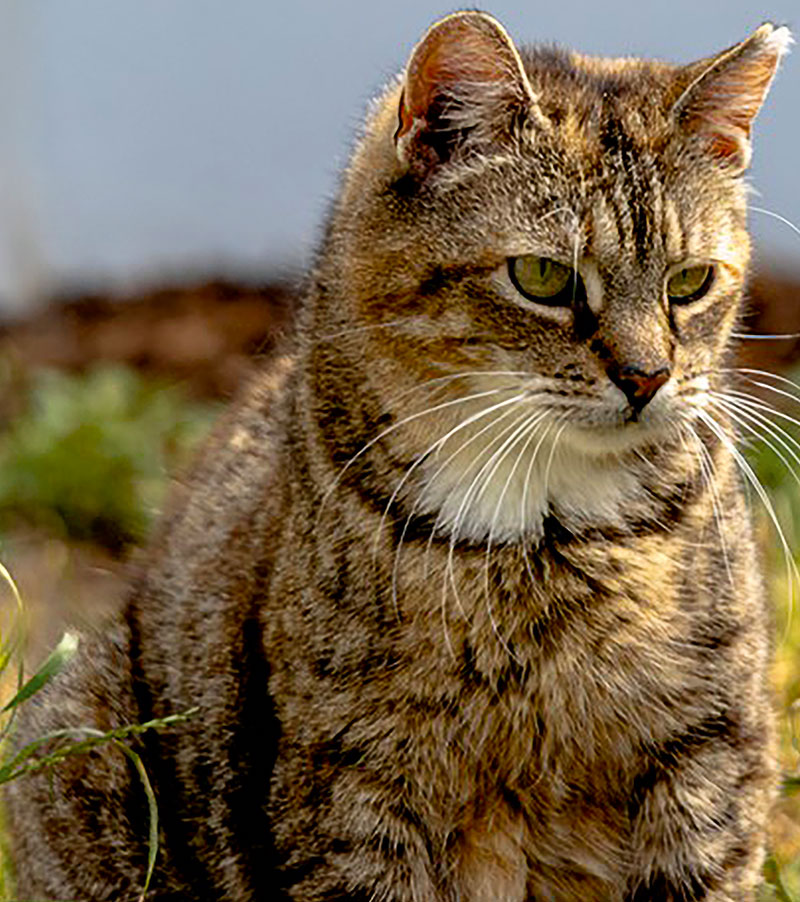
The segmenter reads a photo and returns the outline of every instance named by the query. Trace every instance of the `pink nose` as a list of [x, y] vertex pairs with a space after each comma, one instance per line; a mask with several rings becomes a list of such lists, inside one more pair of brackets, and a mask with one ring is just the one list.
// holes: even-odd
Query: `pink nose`
[[667, 382], [670, 376], [670, 370], [668, 366], [663, 366], [656, 370], [648, 372], [634, 366], [625, 366], [618, 369], [609, 369], [609, 375], [612, 380], [625, 394], [631, 406], [636, 412], [640, 412], [649, 402], [663, 384]]

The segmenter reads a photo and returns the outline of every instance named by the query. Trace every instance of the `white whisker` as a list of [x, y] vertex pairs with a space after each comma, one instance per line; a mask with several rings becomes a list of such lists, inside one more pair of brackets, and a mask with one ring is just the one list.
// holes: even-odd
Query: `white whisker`
[[[470, 504], [479, 502], [502, 462], [513, 449], [515, 443], [530, 425], [531, 415], [527, 412], [512, 424], [510, 436], [504, 440], [500, 447], [494, 451], [488, 461], [482, 466], [465, 493], [458, 511], [451, 536], [447, 562], [447, 573], [460, 608], [464, 610], [458, 598], [454, 564], [454, 551], [460, 528]], [[499, 630], [489, 603], [487, 611], [494, 632], [506, 652], [513, 658], [513, 653]], [[533, 415], [537, 422], [544, 414]], [[442, 591], [446, 591], [446, 580]]]
[[755, 397], [748, 393], [735, 390], [729, 390], [726, 392], [714, 392], [713, 395], [719, 397], [725, 397], [731, 400], [735, 400], [739, 403], [753, 410], [765, 411], [771, 415], [791, 423], [800, 429], [800, 420], [788, 414], [784, 411], [767, 403]]
[[[394, 503], [399, 493], [419, 466], [423, 464], [427, 458], [436, 453], [452, 438], [460, 431], [477, 421], [492, 414], [496, 411], [514, 404], [525, 398], [525, 393], [519, 393], [513, 397], [497, 403], [474, 414], [448, 431], [445, 435], [439, 438], [422, 453], [407, 470], [392, 493], [381, 517], [373, 547], [373, 558], [377, 553], [378, 543], [389, 511]], [[473, 436], [468, 442], [461, 446], [457, 454], [478, 436]], [[494, 421], [488, 424], [479, 434], [495, 425]]]
[[753, 333], [731, 332], [731, 337], [738, 340], [772, 340], [795, 339], [800, 338], [800, 333], [797, 332], [793, 333]]
[[[373, 549], [373, 556], [377, 551], [377, 543], [387, 514], [403, 485], [417, 466], [429, 458], [431, 453], [438, 450], [461, 430], [485, 416], [489, 416], [504, 407], [510, 408], [499, 416], [493, 419], [459, 446], [441, 465], [428, 482], [429, 486], [448, 464], [471, 444], [514, 412], [513, 405], [524, 399], [526, 394], [522, 393], [474, 414], [455, 427], [431, 446], [406, 473], [392, 495], [383, 513]], [[396, 613], [399, 615], [397, 596], [399, 557], [408, 528], [424, 497], [427, 487], [425, 487], [417, 498], [410, 513], [406, 519], [395, 552], [392, 576], [392, 595]]]
[[364, 454], [378, 442], [401, 427], [417, 420], [423, 417], [460, 404], [499, 394], [510, 389], [505, 388], [487, 390], [447, 401], [407, 416], [383, 430], [366, 443], [355, 455], [348, 460], [340, 470], [322, 498], [317, 516], [317, 525], [323, 509], [348, 469]]
[[712, 457], [709, 451], [689, 422], [684, 420], [682, 424], [681, 435], [683, 439], [684, 428], [694, 441], [698, 453], [697, 458], [699, 462], [702, 476], [711, 493], [712, 513], [716, 527], [728, 579], [731, 589], [735, 592], [736, 588], [725, 537], [725, 529], [722, 505], [716, 478], [716, 468]]
[[731, 437], [727, 435], [721, 425], [706, 410], [698, 409], [697, 413], [700, 418], [731, 454], [739, 469], [758, 496], [776, 532], [784, 554], [788, 592], [788, 611], [787, 632], [791, 618], [791, 613], [793, 609], [794, 587], [800, 586], [800, 574], [794, 560], [779, 520], [772, 504], [765, 490], [747, 461], [735, 445]]
[[[793, 381], [779, 374], [763, 370], [744, 367], [737, 368], [729, 368], [721, 370], [721, 372], [737, 374], [745, 374], [745, 381], [750, 383], [786, 396], [794, 400], [800, 400], [800, 387]], [[791, 388], [795, 394], [785, 392], [775, 387], [750, 378], [750, 376], [757, 376], [761, 378], [770, 378]]]
[[[518, 439], [524, 438], [522, 446], [519, 450], [515, 461], [506, 479], [495, 506], [487, 539], [484, 567], [484, 583], [487, 611], [493, 630], [507, 652], [513, 656], [505, 638], [501, 633], [495, 618], [491, 598], [491, 590], [489, 578], [490, 560], [493, 537], [497, 519], [504, 499], [518, 467], [526, 452], [529, 445], [537, 433], [542, 422], [546, 417], [547, 413], [538, 413], [529, 418], [514, 435], [514, 441], [509, 448], [506, 455], [512, 452]], [[501, 457], [489, 478], [490, 480], [502, 461]]]
[[[425, 499], [437, 480], [455, 458], [461, 455], [465, 449], [488, 431], [496, 427], [515, 411], [509, 410], [484, 427], [456, 449], [448, 457], [431, 476], [412, 509], [412, 515]], [[481, 449], [474, 459], [469, 463], [453, 485], [452, 490], [457, 490], [467, 477], [473, 468], [479, 464], [482, 457], [489, 452], [494, 443], [501, 440], [515, 425], [520, 420], [519, 416], [511, 425], [506, 427], [497, 435], [493, 437], [485, 447]], [[444, 513], [440, 510], [436, 517], [426, 548], [426, 561], [429, 556], [433, 540], [445, 521]]]
[[752, 412], [736, 407], [719, 399], [714, 399], [714, 403], [722, 409], [734, 422], [769, 448], [783, 464], [789, 474], [800, 487], [800, 478], [780, 449], [755, 426], [767, 431], [786, 451], [800, 465], [800, 459], [795, 452], [774, 428], [770, 428], [772, 424], [764, 417], [760, 417]]
[[[459, 532], [469, 506], [473, 502], [475, 493], [488, 468], [491, 467], [498, 453], [502, 453], [503, 445], [499, 451], [493, 451], [472, 479], [462, 499], [454, 519], [451, 532], [446, 567], [445, 585], [442, 592], [446, 591], [447, 580], [449, 579], [459, 609], [464, 612], [459, 595], [455, 576], [454, 561], [455, 546], [459, 537]], [[510, 432], [515, 429], [521, 421], [529, 416], [528, 412], [524, 413], [519, 417], [487, 446], [481, 453], [488, 452], [495, 443], [502, 440]], [[459, 478], [460, 483], [466, 475], [471, 466]]]
[[565, 421], [558, 430], [553, 440], [544, 474], [544, 478], [543, 482], [544, 486], [544, 496], [547, 497], [550, 474], [555, 453], [558, 442], [561, 436], [568, 425]]
[[750, 210], [770, 217], [782, 223], [791, 229], [796, 234], [800, 237], [800, 229], [795, 224], [785, 217], [773, 211], [763, 208], [751, 205]]
[[508, 377], [521, 378], [525, 380], [525, 385], [505, 386], [510, 390], [518, 390], [522, 388], [530, 388], [533, 381], [537, 380], [541, 383], [546, 383], [546, 381], [526, 371], [502, 370], [470, 370], [452, 373], [432, 378], [408, 388], [389, 399], [389, 404], [394, 404], [411, 394], [435, 385], [440, 386], [447, 382], [451, 382], [459, 379], [491, 377]]

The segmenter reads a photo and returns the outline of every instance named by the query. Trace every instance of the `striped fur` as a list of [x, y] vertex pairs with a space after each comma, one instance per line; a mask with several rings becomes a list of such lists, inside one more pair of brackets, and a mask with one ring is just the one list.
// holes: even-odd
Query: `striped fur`
[[[437, 24], [416, 48], [406, 74], [376, 101], [344, 181], [288, 354], [256, 380], [220, 427], [147, 553], [114, 636], [90, 639], [79, 664], [53, 686], [24, 727], [23, 737], [70, 723], [117, 723], [201, 708], [186, 727], [141, 741], [162, 817], [162, 850], [153, 898], [378, 902], [620, 902], [751, 899], [760, 873], [767, 813], [774, 794], [773, 733], [765, 676], [769, 655], [766, 604], [729, 423], [713, 408], [711, 392], [721, 389], [748, 260], [743, 171], [749, 158], [750, 125], [789, 38], [766, 25], [737, 48], [684, 68], [636, 60], [598, 60], [544, 48], [517, 51], [499, 24], [481, 13], [458, 13]], [[111, 748], [61, 767], [52, 778], [20, 780], [10, 798], [22, 898], [136, 899], [145, 861], [146, 807], [135, 777]], [[549, 307], [523, 298], [509, 279], [507, 259], [534, 253], [576, 266], [581, 278], [570, 304]], [[664, 285], [676, 268], [710, 261], [716, 269], [709, 293], [689, 304], [669, 304]], [[636, 410], [618, 383], [628, 368], [669, 373], [649, 402]]]

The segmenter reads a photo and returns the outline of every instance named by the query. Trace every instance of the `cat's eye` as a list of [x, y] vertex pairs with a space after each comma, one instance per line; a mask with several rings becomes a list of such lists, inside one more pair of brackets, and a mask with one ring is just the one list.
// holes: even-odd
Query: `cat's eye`
[[516, 289], [525, 297], [538, 303], [553, 305], [569, 305], [571, 302], [574, 272], [572, 268], [550, 258], [530, 254], [508, 259], [509, 276]]
[[667, 281], [667, 294], [671, 302], [678, 304], [685, 304], [697, 300], [705, 295], [710, 288], [714, 277], [714, 268], [709, 265], [698, 265], [685, 267], [673, 273]]

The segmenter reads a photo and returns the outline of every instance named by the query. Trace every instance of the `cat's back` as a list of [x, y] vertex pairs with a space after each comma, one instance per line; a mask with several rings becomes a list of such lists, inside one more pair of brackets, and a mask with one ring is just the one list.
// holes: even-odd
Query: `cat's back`
[[287, 516], [286, 436], [283, 427], [295, 366], [291, 353], [267, 360], [244, 388], [232, 409], [218, 423], [194, 465], [173, 493], [170, 506], [154, 539], [140, 555], [125, 614], [136, 645], [131, 655], [142, 669], [142, 678], [159, 714], [172, 713], [182, 704], [191, 706], [209, 693], [208, 661], [225, 657], [231, 647], [238, 647], [243, 624], [256, 616], [256, 584], [268, 581], [276, 547], [275, 535]]
[[[188, 712], [190, 720], [159, 736], [150, 733], [134, 743], [157, 790], [161, 825], [175, 825], [197, 820], [197, 842], [206, 833], [206, 852], [189, 853], [182, 843], [162, 838], [158, 881], [161, 891], [182, 899], [200, 892], [204, 881], [222, 879], [246, 894], [250, 865], [235, 859], [267, 860], [257, 842], [251, 854], [230, 853], [227, 876], [210, 876], [204, 858], [226, 832], [227, 815], [209, 816], [208, 799], [197, 787], [214, 788], [217, 812], [233, 812], [242, 821], [260, 818], [241, 798], [228, 770], [222, 771], [214, 763], [239, 755], [239, 780], [253, 779], [240, 731], [236, 749], [231, 748], [232, 725], [247, 716], [248, 699], [258, 693], [260, 718], [251, 746], [270, 759], [269, 717], [265, 716], [266, 674], [254, 610], [254, 581], [262, 577], [270, 551], [269, 532], [282, 522], [281, 407], [294, 366], [289, 353], [264, 362], [216, 426], [190, 471], [174, 487], [162, 524], [150, 545], [139, 551], [132, 565], [134, 575], [122, 618], [81, 635], [78, 654], [69, 667], [25, 706], [15, 739], [18, 747], [56, 730], [108, 729]], [[110, 745], [63, 762], [52, 779], [41, 773], [12, 785], [8, 801], [15, 824], [13, 843], [20, 885], [50, 899], [71, 878], [48, 864], [55, 849], [97, 875], [91, 887], [91, 899], [134, 899], [146, 868], [149, 817], [144, 790], [124, 754]], [[95, 830], [91, 836], [63, 829], [76, 803], [94, 818]], [[107, 844], [119, 849], [113, 870], [105, 867], [96, 852]]]

